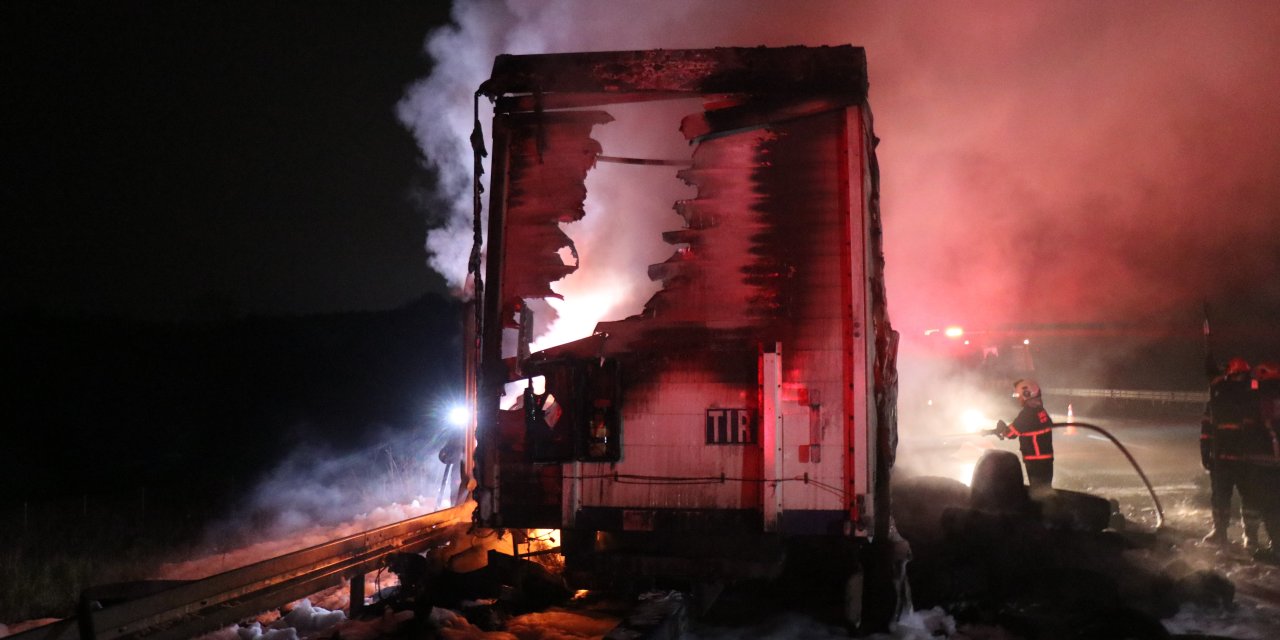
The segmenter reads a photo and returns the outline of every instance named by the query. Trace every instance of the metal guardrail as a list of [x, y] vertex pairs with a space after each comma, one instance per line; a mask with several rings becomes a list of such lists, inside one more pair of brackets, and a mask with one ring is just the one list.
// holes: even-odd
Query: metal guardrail
[[468, 514], [473, 504], [465, 503], [456, 507], [373, 529], [177, 586], [148, 596], [107, 607], [92, 614], [91, 625], [81, 625], [81, 620], [70, 618], [9, 636], [5, 640], [78, 640], [83, 635], [102, 640], [126, 638], [145, 638], [149, 640], [185, 640], [226, 626], [342, 583], [344, 578], [353, 580], [353, 602], [363, 597], [363, 573], [380, 568], [385, 557], [396, 552], [415, 552], [446, 543], [459, 528], [470, 526]]
[[1203, 404], [1209, 400], [1208, 391], [1171, 391], [1149, 390], [1097, 389], [1071, 388], [1044, 389], [1045, 394], [1057, 397], [1075, 397], [1102, 398], [1123, 400], [1144, 401], [1156, 403], [1196, 403]]

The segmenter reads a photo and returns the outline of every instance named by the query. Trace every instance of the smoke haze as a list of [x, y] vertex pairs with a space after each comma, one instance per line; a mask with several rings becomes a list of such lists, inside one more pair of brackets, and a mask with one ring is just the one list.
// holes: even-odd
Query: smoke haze
[[1270, 125], [1280, 120], [1280, 40], [1280, 6], [1273, 3], [1056, 2], [884, 3], [836, 2], [651, 2], [640, 4], [508, 1], [456, 3], [453, 24], [430, 34], [425, 48], [437, 62], [433, 74], [408, 90], [398, 113], [420, 141], [425, 162], [439, 171], [442, 196], [455, 204], [446, 224], [427, 237], [434, 267], [460, 285], [470, 244], [471, 98], [497, 54], [664, 48], [853, 44], [867, 49], [881, 168], [890, 308], [895, 324], [909, 340], [929, 328], [952, 324], [989, 327], [1016, 324], [1111, 323], [1131, 327], [1174, 327], [1194, 340], [1202, 300], [1253, 337], [1273, 331], [1280, 308], [1279, 142]]

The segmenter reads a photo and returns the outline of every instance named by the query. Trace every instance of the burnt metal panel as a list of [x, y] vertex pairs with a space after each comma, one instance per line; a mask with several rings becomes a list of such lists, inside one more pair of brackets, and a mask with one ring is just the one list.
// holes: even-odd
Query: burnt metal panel
[[[488, 277], [480, 428], [499, 438], [516, 438], [515, 428], [495, 429], [497, 392], [513, 370], [534, 371], [538, 360], [611, 358], [620, 363], [621, 407], [628, 428], [621, 459], [609, 464], [580, 460], [556, 477], [532, 464], [520, 442], [489, 446], [483, 488], [509, 494], [496, 502], [500, 511], [540, 521], [553, 516], [552, 501], [631, 513], [634, 528], [672, 526], [643, 514], [675, 509], [731, 512], [761, 509], [765, 484], [790, 483], [783, 510], [841, 515], [857, 520], [867, 501], [855, 489], [854, 477], [875, 477], [876, 514], [888, 514], [878, 498], [887, 496], [887, 471], [864, 467], [892, 462], [895, 338], [885, 308], [876, 168], [863, 51], [848, 46], [619, 52], [500, 57], [480, 93], [498, 99], [495, 120], [495, 167]], [[591, 128], [610, 122], [608, 113], [575, 109], [683, 95], [703, 96], [703, 111], [683, 118], [681, 130], [695, 145], [691, 166], [678, 174], [697, 194], [676, 204], [685, 226], [661, 234], [674, 248], [671, 258], [647, 270], [663, 287], [636, 317], [599, 324], [593, 337], [503, 365], [500, 327], [517, 325], [525, 300], [557, 296], [549, 285], [577, 268], [560, 257], [573, 244], [558, 225], [582, 218], [586, 175], [601, 154]], [[759, 440], [718, 447], [720, 435], [708, 435], [708, 416], [736, 410], [759, 420], [759, 352], [777, 343], [783, 344], [781, 419], [788, 439], [778, 469], [765, 470]], [[592, 527], [591, 511], [573, 509], [579, 526]]]
[[502, 282], [505, 309], [518, 309], [520, 300], [526, 298], [559, 297], [548, 285], [576, 270], [576, 265], [566, 265], [558, 252], [564, 248], [573, 249], [573, 244], [558, 225], [579, 220], [584, 216], [583, 206], [586, 196], [585, 178], [600, 151], [600, 144], [590, 137], [592, 127], [613, 120], [609, 114], [597, 111], [548, 113], [537, 117], [526, 114], [501, 115], [494, 125], [509, 133], [505, 203], [505, 239]]
[[779, 95], [846, 95], [854, 102], [864, 102], [867, 92], [866, 58], [862, 48], [844, 45], [831, 47], [727, 48], [688, 50], [656, 50], [497, 56], [489, 81], [481, 85], [479, 92], [490, 97], [516, 93], [530, 94], [564, 92], [601, 94], [643, 92], [704, 94], [737, 93]]
[[842, 510], [790, 510], [779, 513], [778, 531], [782, 533], [801, 535], [841, 535], [845, 524], [848, 520], [848, 514]]
[[672, 532], [725, 534], [735, 532], [759, 532], [763, 526], [759, 509], [629, 509], [609, 507], [583, 507], [577, 514], [576, 524], [581, 528], [609, 531], [634, 531], [657, 530]]

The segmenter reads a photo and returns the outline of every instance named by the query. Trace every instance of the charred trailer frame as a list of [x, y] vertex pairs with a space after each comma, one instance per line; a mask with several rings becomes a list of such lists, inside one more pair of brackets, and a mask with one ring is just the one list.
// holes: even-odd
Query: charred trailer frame
[[[567, 567], [591, 575], [664, 575], [712, 581], [776, 574], [787, 539], [805, 535], [838, 540], [852, 548], [889, 539], [889, 475], [896, 443], [896, 344], [886, 309], [876, 158], [864, 50], [838, 47], [734, 48], [498, 56], [490, 79], [477, 90], [476, 152], [476, 241], [470, 266], [480, 302], [472, 357], [476, 363], [475, 520], [486, 528], [560, 528]], [[701, 100], [677, 125], [692, 149], [686, 167], [670, 170], [697, 194], [674, 205], [685, 223], [662, 234], [674, 254], [647, 274], [663, 285], [638, 315], [598, 324], [592, 336], [529, 354], [530, 301], [557, 295], [549, 285], [574, 270], [558, 253], [572, 245], [560, 225], [584, 217], [585, 179], [604, 152], [591, 132], [612, 122], [611, 105], [679, 99]], [[558, 407], [554, 422], [547, 412], [548, 396], [527, 389], [513, 407], [502, 406], [504, 385], [540, 375]], [[481, 156], [492, 150], [486, 242], [482, 248]], [[493, 101], [492, 145], [486, 145], [479, 121], [479, 97]]]

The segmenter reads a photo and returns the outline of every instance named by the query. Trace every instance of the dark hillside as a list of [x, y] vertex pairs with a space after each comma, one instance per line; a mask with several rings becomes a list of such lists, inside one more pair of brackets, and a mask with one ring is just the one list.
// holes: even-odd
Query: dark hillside
[[461, 394], [461, 308], [455, 300], [429, 295], [392, 311], [284, 317], [252, 317], [204, 325], [157, 324], [98, 317], [53, 317], [37, 314], [13, 315], [0, 320], [9, 381], [4, 388], [4, 406], [8, 408], [0, 473], [4, 506], [112, 494], [150, 494], [150, 501], [227, 500], [252, 485], [264, 469], [299, 443], [322, 441], [337, 451], [361, 446], [392, 431], [432, 425], [434, 407]]

